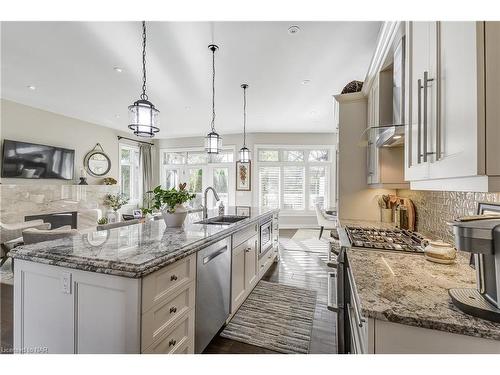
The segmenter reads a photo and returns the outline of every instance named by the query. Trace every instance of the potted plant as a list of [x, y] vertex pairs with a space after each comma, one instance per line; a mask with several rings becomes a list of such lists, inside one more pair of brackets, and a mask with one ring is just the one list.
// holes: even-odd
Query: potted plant
[[187, 210], [184, 206], [184, 204], [197, 196], [186, 190], [186, 183], [183, 184], [180, 184], [178, 189], [174, 188], [166, 190], [161, 188], [161, 186], [157, 186], [153, 191], [153, 208], [157, 208], [161, 212], [167, 227], [181, 227], [187, 215]]
[[106, 194], [105, 198], [104, 199], [104, 205], [111, 208], [113, 211], [113, 215], [108, 217], [108, 221], [111, 223], [118, 221], [118, 216], [117, 211], [124, 205], [128, 203], [128, 198], [122, 194]]

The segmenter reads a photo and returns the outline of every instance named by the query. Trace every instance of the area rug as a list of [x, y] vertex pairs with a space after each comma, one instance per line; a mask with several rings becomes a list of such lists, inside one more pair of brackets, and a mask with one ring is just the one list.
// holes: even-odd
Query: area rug
[[307, 354], [309, 350], [316, 300], [316, 292], [295, 287], [264, 281], [260, 281], [223, 331], [220, 336], [233, 340], [261, 347], [281, 353], [294, 354]]

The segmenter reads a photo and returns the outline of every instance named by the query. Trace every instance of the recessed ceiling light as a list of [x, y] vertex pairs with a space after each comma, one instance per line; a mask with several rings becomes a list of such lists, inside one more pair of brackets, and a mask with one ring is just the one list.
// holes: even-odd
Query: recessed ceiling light
[[307, 79], [303, 80], [301, 83], [303, 84], [301, 85], [306, 85], [310, 84], [311, 80]]
[[191, 106], [185, 106], [185, 110], [187, 111], [191, 110]]
[[290, 35], [294, 35], [300, 32], [300, 27], [295, 25], [293, 25], [288, 28], [288, 32]]
[[115, 118], [119, 119], [121, 117], [119, 116], [121, 115], [117, 114], [116, 113]]
[[32, 85], [28, 85], [27, 87], [28, 89], [33, 91], [36, 90], [36, 86]]
[[116, 71], [116, 72], [121, 73], [123, 72], [123, 68], [117, 67], [112, 68]]

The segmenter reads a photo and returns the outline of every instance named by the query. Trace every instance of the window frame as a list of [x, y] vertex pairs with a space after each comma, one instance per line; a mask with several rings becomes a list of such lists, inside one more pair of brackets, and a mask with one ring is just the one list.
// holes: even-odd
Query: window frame
[[[178, 170], [178, 177], [180, 182], [186, 182], [190, 169], [202, 168], [202, 190], [208, 186], [213, 186], [214, 170], [218, 168], [228, 168], [228, 203], [231, 207], [235, 205], [236, 197], [236, 192], [235, 188], [236, 182], [235, 172], [236, 164], [236, 160], [235, 145], [226, 145], [228, 146], [223, 146], [222, 151], [230, 151], [233, 156], [233, 162], [212, 162], [208, 159], [206, 163], [196, 164], [189, 164], [188, 161], [187, 153], [205, 151], [204, 147], [160, 148], [160, 161], [159, 165], [160, 173], [160, 184], [164, 189], [165, 187], [166, 170]], [[186, 160], [184, 164], [163, 164], [165, 153], [171, 153], [174, 152], [186, 153]], [[214, 206], [214, 200], [211, 194], [208, 197], [208, 206], [210, 207]]]
[[[325, 172], [326, 183], [325, 194], [325, 209], [330, 208], [335, 200], [335, 198], [332, 184], [335, 184], [335, 163], [334, 163], [336, 152], [334, 145], [320, 145], [268, 144], [254, 144], [254, 154], [257, 158], [254, 162], [254, 168], [255, 176], [253, 184], [254, 193], [253, 194], [253, 202], [260, 202], [260, 189], [259, 168], [263, 166], [271, 166], [280, 167], [280, 180], [279, 207], [283, 215], [294, 216], [314, 216], [315, 212], [314, 208], [309, 206], [310, 198], [310, 167], [321, 166], [326, 167]], [[291, 210], [283, 208], [284, 200], [284, 175], [283, 171], [285, 166], [304, 166], [304, 210]], [[259, 161], [259, 150], [271, 151], [275, 150], [279, 151], [279, 161]], [[299, 151], [304, 150], [304, 161], [285, 161], [283, 157], [283, 151]], [[328, 150], [328, 161], [309, 161], [309, 152], [315, 150]]]
[[[122, 149], [126, 149], [138, 152], [138, 171], [137, 176], [132, 164], [130, 164], [130, 191], [135, 193], [133, 187], [134, 186], [133, 182], [135, 178], [139, 179], [138, 183], [138, 187], [137, 198], [129, 198], [128, 203], [124, 206], [134, 206], [138, 205], [141, 206], [143, 201], [142, 182], [142, 166], [140, 160], [140, 151], [139, 146], [121, 142], [118, 147], [119, 159], [119, 173], [120, 193], [123, 194], [122, 185], [122, 159], [121, 157]], [[135, 194], [130, 193], [134, 196]]]

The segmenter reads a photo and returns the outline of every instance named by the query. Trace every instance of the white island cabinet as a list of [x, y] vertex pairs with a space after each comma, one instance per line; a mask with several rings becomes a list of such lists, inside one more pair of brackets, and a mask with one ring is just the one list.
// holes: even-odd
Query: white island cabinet
[[15, 260], [14, 305], [14, 347], [27, 352], [38, 350], [51, 353], [123, 353], [160, 352], [164, 353], [181, 351], [187, 347], [189, 352], [193, 352], [194, 330], [194, 306], [196, 269], [195, 265], [196, 253], [141, 279], [116, 276], [65, 268], [21, 260]]
[[[207, 327], [214, 328], [204, 338], [208, 342], [242, 304], [277, 256], [279, 240], [277, 210], [253, 207], [251, 217], [230, 225], [204, 225], [199, 214], [191, 214], [183, 228], [167, 228], [162, 221], [134, 225], [42, 243], [17, 247], [11, 252], [14, 262], [14, 347], [16, 352], [81, 353], [154, 353], [169, 354], [192, 353], [204, 350], [196, 347], [197, 332], [205, 332]], [[227, 267], [218, 268], [216, 280], [228, 282], [213, 294], [219, 299], [204, 300], [203, 280], [213, 276], [199, 265], [204, 259], [204, 251], [221, 242], [226, 243], [233, 257], [227, 256]], [[223, 316], [202, 313], [195, 317], [202, 307], [213, 306], [218, 301], [227, 301], [227, 315]], [[262, 227], [269, 228], [270, 221], [272, 230], [266, 233], [273, 245], [264, 252], [259, 251]]]

